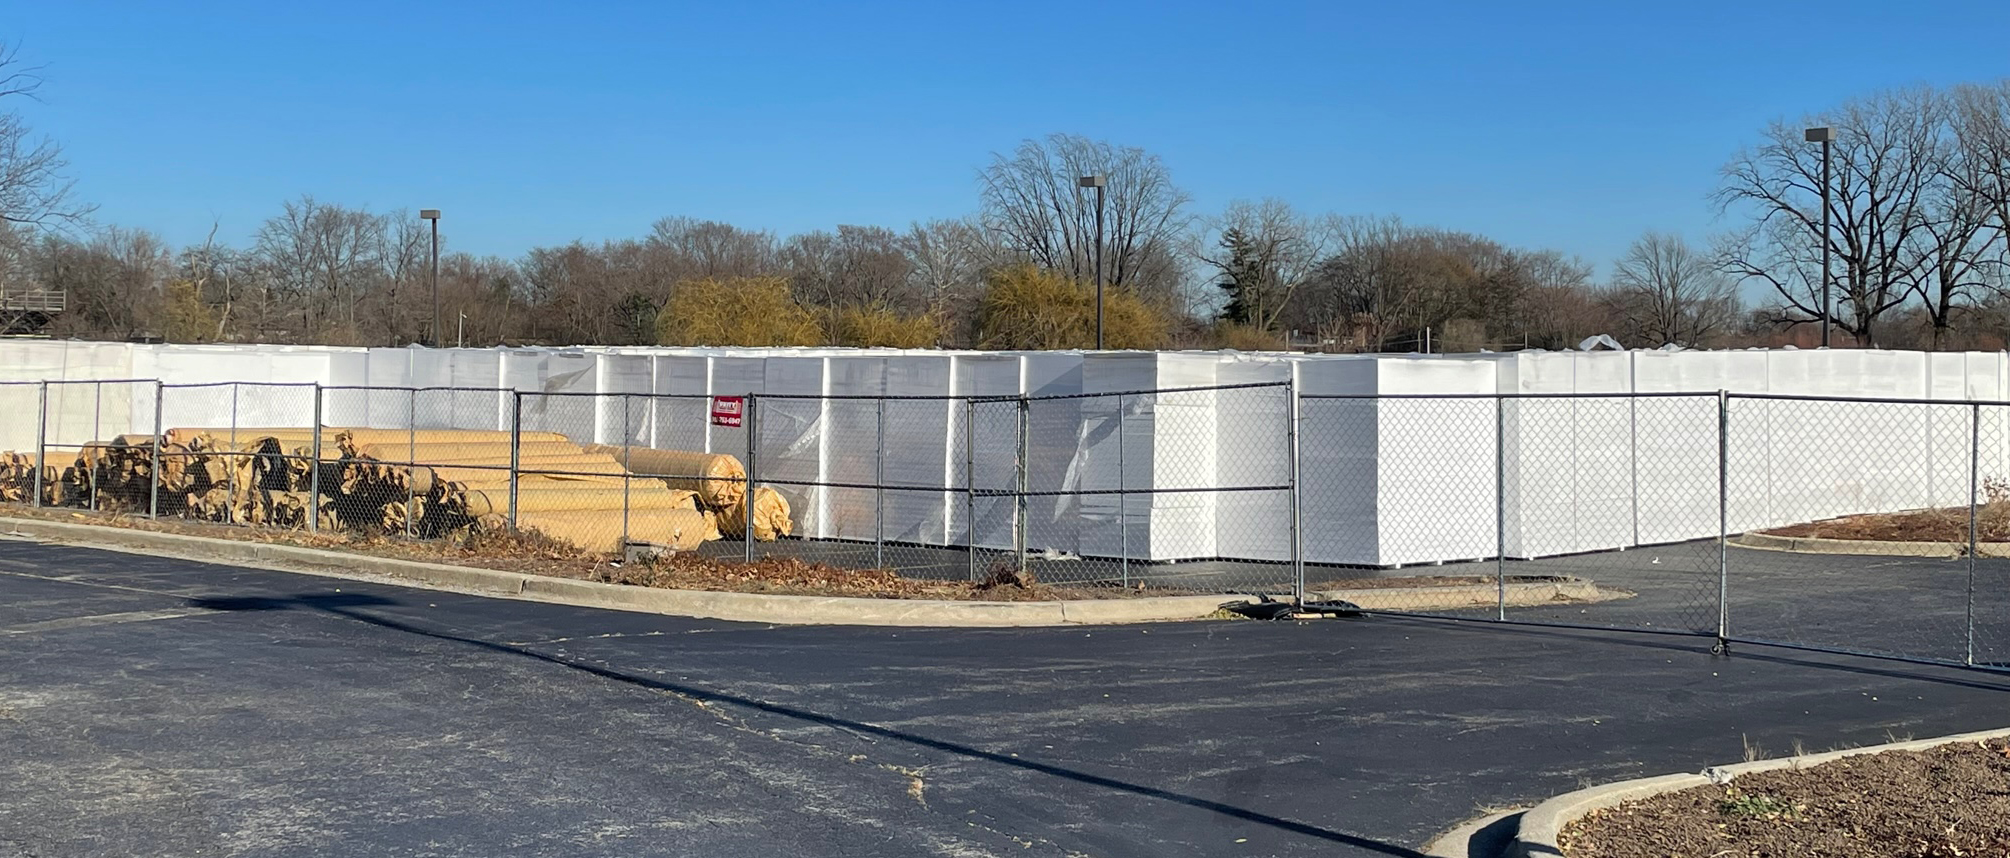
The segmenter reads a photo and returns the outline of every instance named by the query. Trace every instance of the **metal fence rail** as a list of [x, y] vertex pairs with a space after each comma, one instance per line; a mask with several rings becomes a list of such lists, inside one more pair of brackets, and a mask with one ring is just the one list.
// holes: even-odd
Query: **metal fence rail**
[[2010, 402], [1699, 393], [1333, 395], [1269, 383], [1040, 395], [841, 396], [746, 393], [738, 397], [265, 383], [167, 384], [141, 379], [0, 383], [0, 493], [16, 502], [305, 530], [360, 530], [407, 539], [457, 538], [473, 531], [534, 531], [604, 553], [667, 545], [724, 560], [817, 564], [936, 581], [1175, 592], [1263, 593], [1293, 599], [1357, 599], [1377, 610], [1456, 619], [1655, 632], [1985, 667], [2010, 665]]

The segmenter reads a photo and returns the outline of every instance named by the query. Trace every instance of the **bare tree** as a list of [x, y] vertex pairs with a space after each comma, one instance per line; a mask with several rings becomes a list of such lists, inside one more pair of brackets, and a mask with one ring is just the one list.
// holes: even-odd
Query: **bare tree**
[[1735, 326], [1741, 314], [1735, 284], [1707, 254], [1695, 250], [1679, 236], [1649, 231], [1634, 242], [1615, 264], [1611, 295], [1627, 328], [1624, 339], [1647, 347], [1668, 344], [1700, 346]]
[[67, 335], [92, 335], [126, 339], [145, 334], [158, 334], [161, 289], [171, 266], [168, 248], [157, 236], [145, 231], [108, 227], [97, 232], [85, 243], [60, 234], [45, 234], [39, 254], [37, 278], [49, 287], [64, 290], [68, 296], [67, 312], [58, 320], [58, 332]]
[[1107, 178], [1102, 262], [1106, 283], [1130, 289], [1169, 307], [1184, 304], [1185, 275], [1181, 239], [1191, 223], [1185, 209], [1191, 198], [1171, 182], [1170, 173], [1159, 158], [1142, 150], [1057, 132], [1043, 141], [1025, 140], [1011, 155], [997, 154], [981, 174], [983, 208], [980, 222], [1005, 247], [1025, 254], [1036, 264], [1083, 283], [1094, 279], [1096, 202], [1094, 191], [1078, 187], [1078, 178], [1100, 174]]
[[1215, 272], [1214, 281], [1227, 297], [1220, 314], [1224, 320], [1272, 331], [1294, 295], [1332, 248], [1333, 220], [1305, 218], [1281, 200], [1269, 199], [1255, 203], [1237, 200], [1207, 226], [1194, 255]]
[[362, 210], [321, 203], [304, 194], [299, 200], [286, 202], [280, 215], [267, 220], [257, 235], [257, 249], [279, 298], [301, 313], [300, 336], [311, 341], [351, 343], [361, 336], [356, 313], [366, 291], [377, 280], [381, 269], [383, 219]]
[[[22, 115], [12, 110], [0, 110], [0, 223], [41, 226], [82, 221], [94, 208], [71, 199], [74, 181], [63, 174], [68, 165], [59, 145], [45, 137], [34, 138]], [[0, 42], [0, 100], [17, 96], [33, 100], [44, 81], [37, 66], [22, 66], [16, 45]]]
[[[1746, 226], [1724, 239], [1719, 248], [1720, 262], [1734, 276], [1762, 281], [1780, 295], [1785, 307], [1775, 321], [1793, 325], [1821, 319], [1821, 247], [1828, 244], [1837, 267], [1835, 325], [1865, 345], [1875, 345], [1878, 320], [1907, 301], [1930, 270], [1922, 236], [1931, 222], [1932, 190], [1943, 172], [1942, 113], [1939, 99], [1928, 89], [1912, 89], [1876, 94], [1798, 124], [1772, 123], [1760, 144], [1740, 154], [1723, 169], [1724, 183], [1714, 196], [1721, 210], [1737, 210], [1748, 217]], [[1822, 234], [1822, 150], [1803, 140], [1802, 126], [1828, 125], [1835, 129], [1833, 196], [1834, 226], [1828, 237]]]
[[883, 227], [840, 225], [834, 233], [821, 230], [789, 237], [780, 250], [781, 266], [789, 272], [793, 292], [799, 301], [830, 309], [850, 307], [883, 306], [907, 310], [926, 309], [920, 294], [909, 291], [912, 264], [902, 248], [899, 235]]
[[646, 241], [651, 249], [668, 255], [672, 261], [665, 270], [670, 283], [693, 279], [746, 277], [763, 276], [778, 271], [775, 237], [769, 232], [745, 229], [721, 222], [679, 217], [656, 220]]

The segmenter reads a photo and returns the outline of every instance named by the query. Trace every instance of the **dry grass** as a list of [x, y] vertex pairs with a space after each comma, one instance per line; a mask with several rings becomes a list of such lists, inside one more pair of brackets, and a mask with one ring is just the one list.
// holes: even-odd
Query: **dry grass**
[[[1969, 507], [1963, 506], [1896, 513], [1858, 515], [1788, 526], [1767, 531], [1770, 535], [1809, 538], [1914, 542], [1967, 543], [1969, 536]], [[1975, 510], [1976, 539], [1981, 542], [2010, 542], [2010, 483], [1992, 478], [1983, 485], [1983, 501]]]

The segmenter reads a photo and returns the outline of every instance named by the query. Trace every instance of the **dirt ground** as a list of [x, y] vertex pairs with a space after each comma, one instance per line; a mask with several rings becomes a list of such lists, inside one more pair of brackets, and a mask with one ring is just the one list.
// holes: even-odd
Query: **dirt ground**
[[2010, 745], [1996, 739], [1985, 743], [1963, 743], [1917, 752], [1891, 752], [1846, 758], [1801, 770], [1780, 770], [1740, 776], [1727, 786], [1697, 787], [1594, 813], [1564, 829], [1561, 845], [1567, 858], [1791, 858], [1796, 855], [1829, 858], [2003, 858], [2010, 855]]
[[[149, 518], [0, 503], [0, 515], [124, 527], [143, 530], [354, 552], [376, 556], [639, 586], [716, 591], [903, 599], [943, 599], [1019, 601], [1132, 598], [1192, 594], [1181, 590], [1108, 586], [1054, 586], [1023, 579], [1003, 569], [981, 582], [907, 579], [888, 569], [851, 569], [773, 555], [748, 563], [693, 554], [672, 555], [644, 563], [621, 563], [619, 557], [585, 552], [534, 533], [474, 534], [431, 541], [360, 532], [310, 533], [171, 519]], [[1474, 577], [1428, 577], [1342, 580], [1319, 583], [1312, 589], [1337, 590], [1372, 588], [1454, 586], [1493, 581]]]

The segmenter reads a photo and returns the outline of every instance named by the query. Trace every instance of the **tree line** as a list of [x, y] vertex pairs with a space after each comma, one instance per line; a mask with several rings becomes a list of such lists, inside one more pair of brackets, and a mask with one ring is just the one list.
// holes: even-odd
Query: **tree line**
[[[976, 169], [974, 213], [903, 226], [845, 225], [788, 236], [695, 217], [664, 217], [636, 237], [533, 248], [514, 258], [465, 254], [444, 243], [439, 265], [442, 345], [559, 344], [820, 345], [1025, 349], [1087, 347], [1094, 343], [1096, 266], [1100, 258], [1109, 346], [1378, 351], [1567, 348], [1603, 333], [1630, 347], [1810, 344], [1819, 314], [1820, 148], [1801, 139], [1804, 125], [1833, 126], [1831, 258], [1840, 344], [2001, 348], [2010, 329], [2010, 83], [1878, 93], [1794, 123], [1776, 122], [1726, 165], [1715, 200], [1728, 231], [1700, 242], [1656, 231], [1640, 236], [1599, 280], [1588, 262], [1555, 249], [1511, 247], [1478, 234], [1408, 223], [1396, 217], [1304, 213], [1279, 200], [1243, 201], [1203, 214], [1155, 154], [1065, 133], [1022, 142]], [[429, 340], [432, 322], [428, 225], [409, 210], [378, 211], [304, 196], [282, 203], [247, 243], [172, 246], [148, 231], [92, 222], [90, 207], [75, 203], [59, 147], [31, 139], [17, 113], [0, 113], [0, 290], [63, 290], [70, 306], [47, 333], [67, 337], [394, 346]], [[41, 81], [0, 50], [0, 97], [31, 94]], [[1076, 182], [1087, 174], [1106, 177], [1101, 254], [1097, 253], [1095, 194]]]

